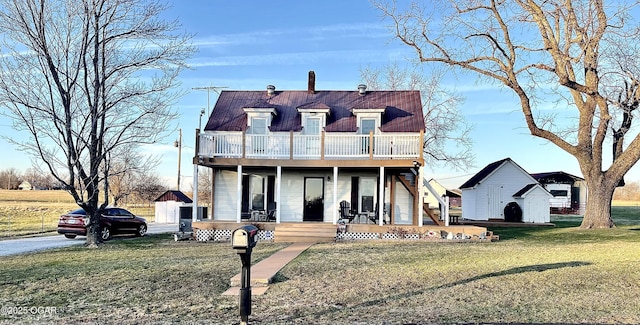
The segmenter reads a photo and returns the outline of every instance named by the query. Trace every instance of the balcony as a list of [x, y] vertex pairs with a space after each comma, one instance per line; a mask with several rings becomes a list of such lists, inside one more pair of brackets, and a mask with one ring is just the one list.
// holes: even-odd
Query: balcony
[[422, 133], [396, 133], [363, 135], [342, 133], [338, 134], [304, 135], [293, 133], [274, 133], [267, 135], [254, 135], [241, 132], [221, 132], [217, 133], [199, 133], [198, 156], [205, 158], [230, 158], [263, 159], [316, 160], [379, 160], [392, 159], [413, 160], [422, 158]]

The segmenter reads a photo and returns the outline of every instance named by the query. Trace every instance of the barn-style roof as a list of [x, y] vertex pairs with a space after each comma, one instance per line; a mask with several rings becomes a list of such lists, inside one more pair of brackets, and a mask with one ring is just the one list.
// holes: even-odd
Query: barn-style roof
[[275, 112], [270, 128], [271, 132], [301, 131], [302, 127], [301, 115], [298, 109], [329, 109], [325, 130], [327, 132], [357, 132], [357, 120], [354, 110], [361, 112], [368, 110], [384, 110], [380, 132], [419, 132], [425, 128], [422, 111], [420, 92], [416, 90], [372, 91], [367, 91], [362, 94], [357, 90], [352, 91], [332, 90], [321, 91], [297, 90], [274, 91], [271, 95], [266, 91], [229, 91], [223, 90], [220, 94], [210, 117], [205, 127], [204, 131], [242, 131], [247, 129], [247, 114], [243, 108], [274, 108]]
[[168, 190], [153, 201], [157, 202], [170, 201], [174, 201], [188, 203], [193, 203], [192, 199], [190, 199], [187, 195], [180, 191], [174, 190]]

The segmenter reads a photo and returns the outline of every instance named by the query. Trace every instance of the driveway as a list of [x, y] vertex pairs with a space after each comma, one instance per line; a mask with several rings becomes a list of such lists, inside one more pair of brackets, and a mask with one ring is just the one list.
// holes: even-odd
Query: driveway
[[[72, 239], [68, 239], [61, 235], [54, 235], [52, 236], [47, 236], [23, 238], [18, 239], [4, 240], [0, 241], [0, 256], [4, 256], [13, 255], [36, 251], [84, 244], [86, 240], [86, 237], [82, 236]], [[148, 223], [148, 234], [169, 233], [177, 232], [178, 228], [178, 224], [162, 224]]]

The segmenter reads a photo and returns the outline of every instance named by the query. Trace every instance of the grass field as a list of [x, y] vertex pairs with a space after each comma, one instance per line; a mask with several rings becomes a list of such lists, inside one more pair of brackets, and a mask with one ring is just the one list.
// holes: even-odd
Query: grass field
[[[439, 243], [415, 241], [395, 242], [359, 242], [316, 244], [280, 271], [265, 295], [254, 297], [250, 324], [412, 324], [457, 323], [602, 324], [640, 324], [640, 216], [632, 210], [614, 208], [614, 218], [619, 227], [611, 230], [579, 230], [580, 217], [554, 216], [558, 227], [496, 228], [501, 240], [493, 243]], [[113, 240], [99, 249], [71, 248], [3, 258], [0, 270], [0, 307], [26, 307], [20, 315], [0, 314], [0, 323], [121, 324], [173, 323], [235, 324], [239, 322], [237, 298], [219, 295], [228, 288], [230, 278], [240, 270], [240, 259], [227, 243], [174, 242], [169, 235], [157, 235], [136, 239]], [[285, 246], [278, 243], [259, 243], [253, 254], [254, 263]], [[49, 306], [54, 313], [30, 313]]]
[[[44, 233], [55, 233], [60, 215], [78, 208], [70, 194], [64, 191], [30, 191], [0, 190], [0, 239], [11, 237]], [[153, 205], [150, 207], [125, 207], [140, 216], [147, 218], [147, 220], [153, 220], [154, 214]]]

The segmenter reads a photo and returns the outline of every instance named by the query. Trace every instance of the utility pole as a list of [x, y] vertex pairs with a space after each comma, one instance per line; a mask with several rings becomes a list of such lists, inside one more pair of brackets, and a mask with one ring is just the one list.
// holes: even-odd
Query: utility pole
[[180, 179], [181, 159], [182, 139], [182, 131], [180, 127], [179, 132], [179, 138], [174, 143], [174, 147], [178, 147], [178, 163], [177, 182], [177, 189], [179, 192], [180, 188]]

